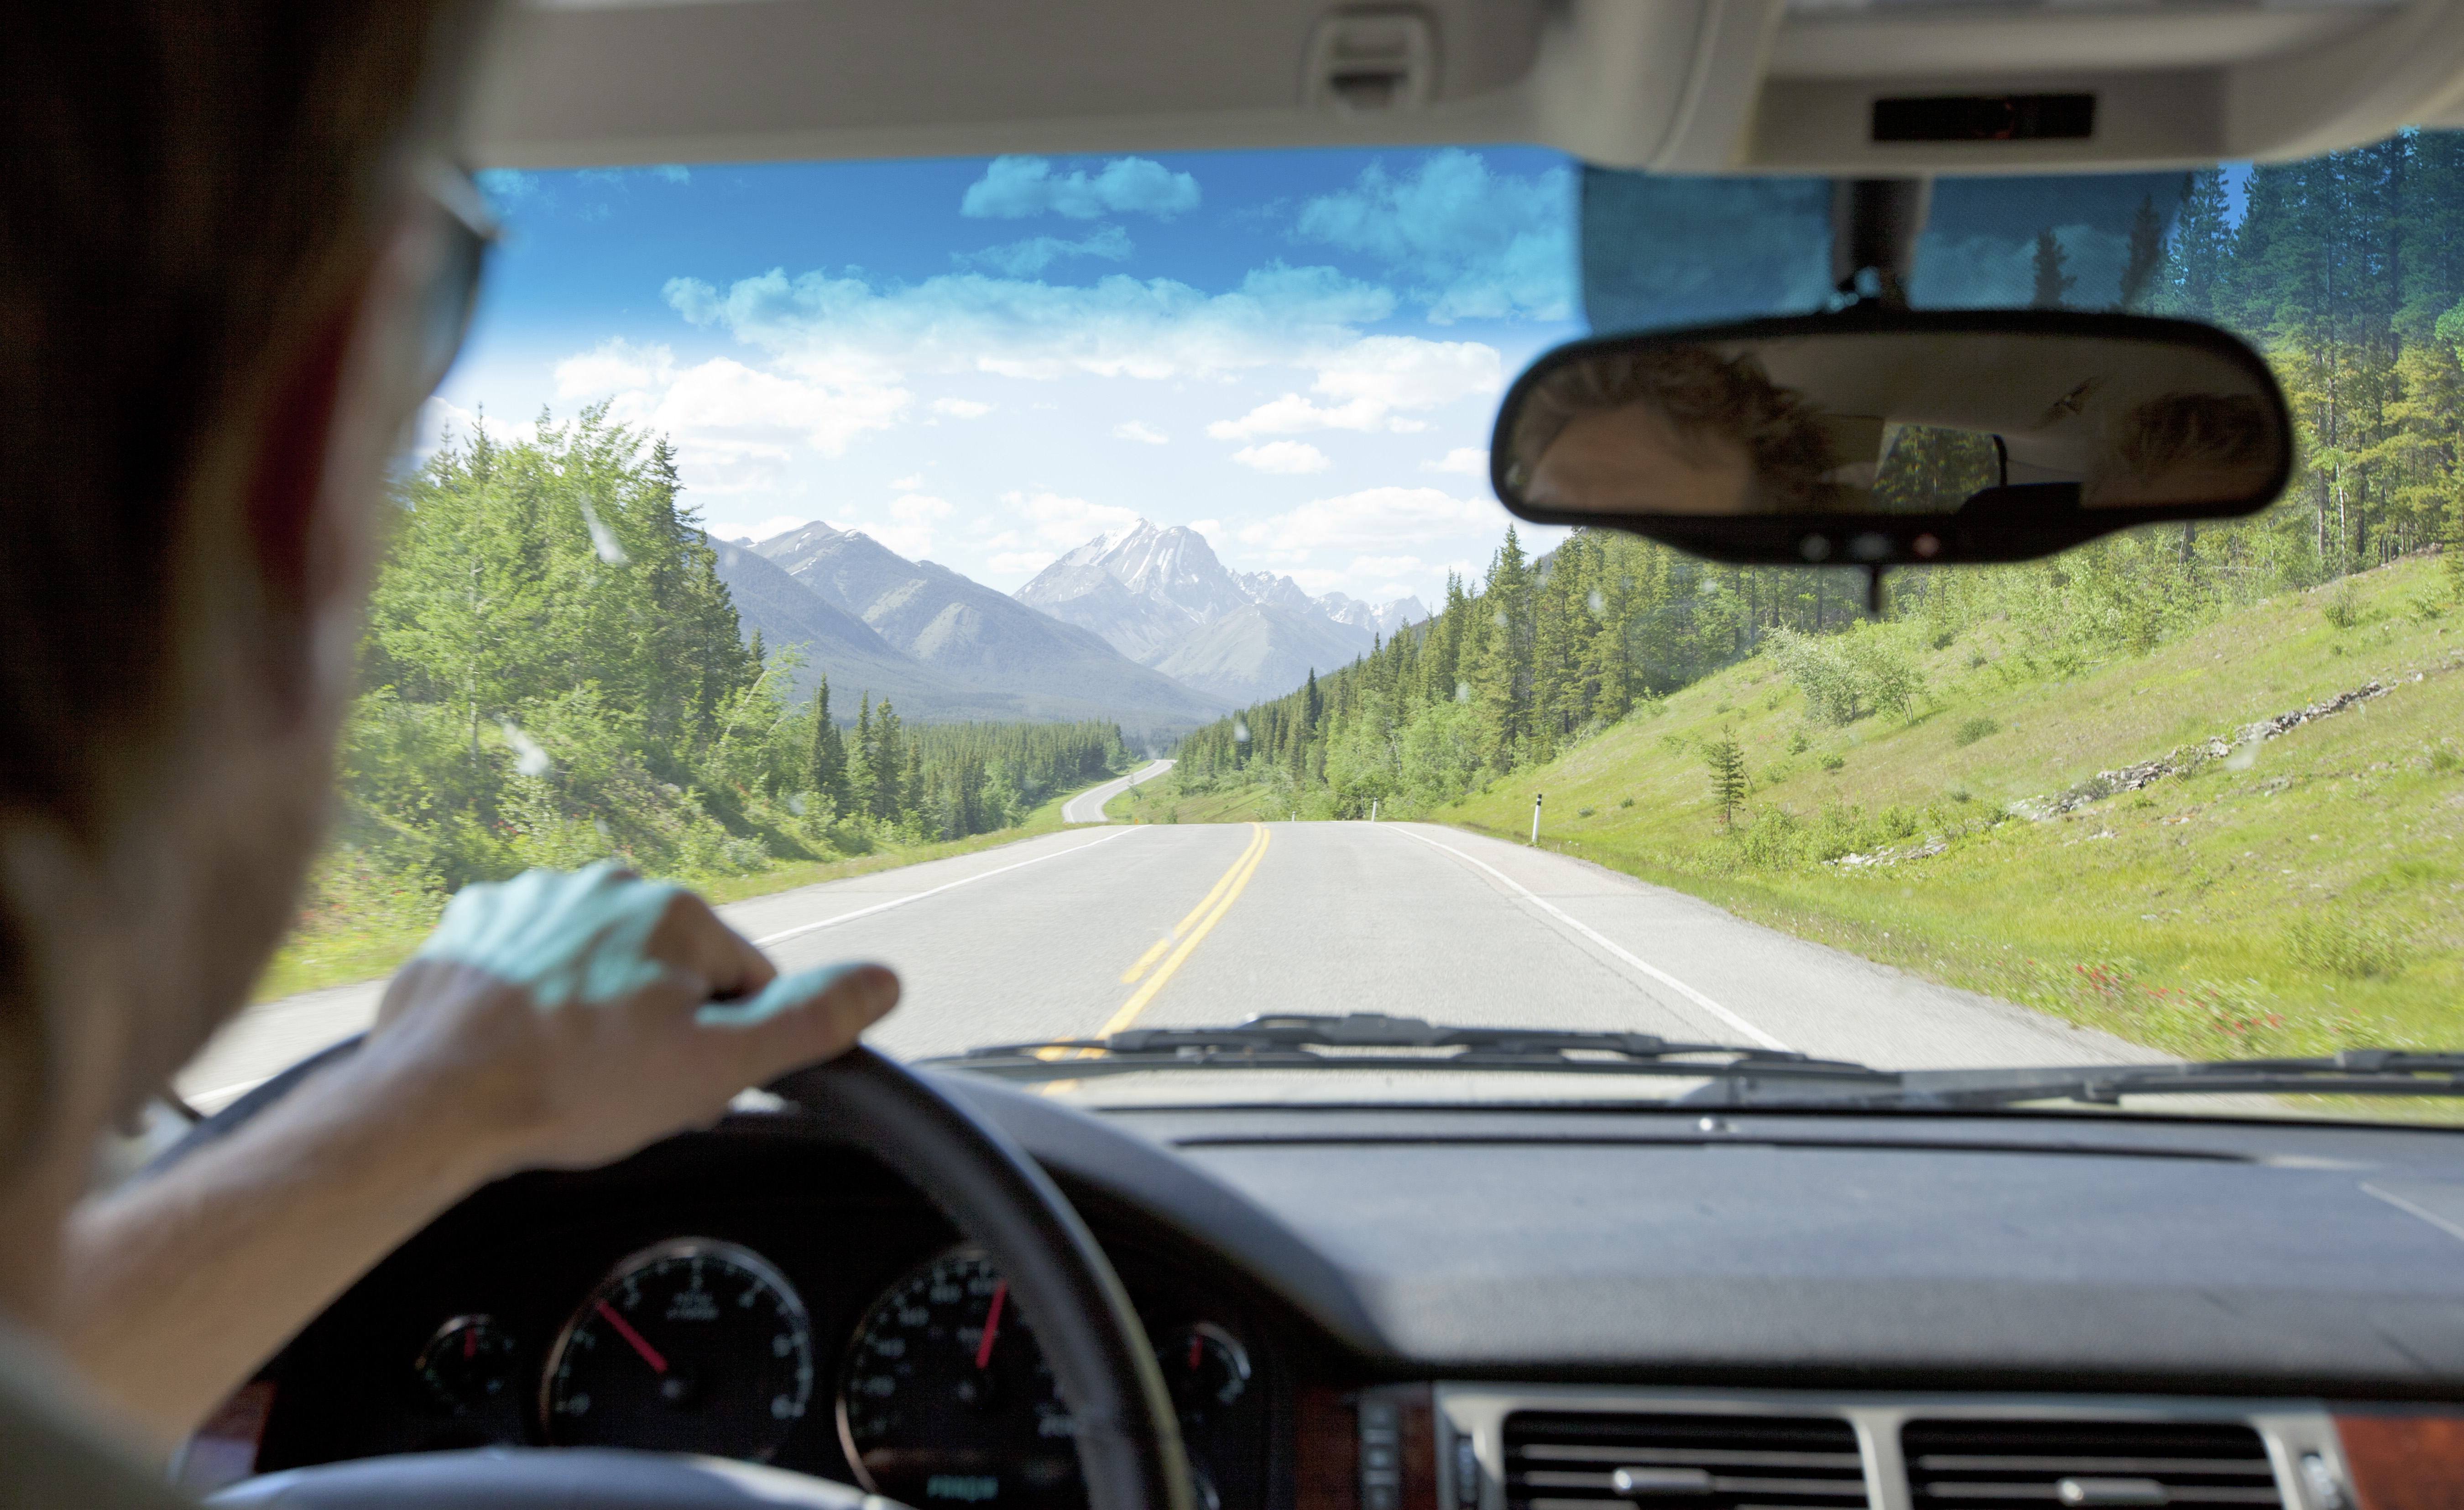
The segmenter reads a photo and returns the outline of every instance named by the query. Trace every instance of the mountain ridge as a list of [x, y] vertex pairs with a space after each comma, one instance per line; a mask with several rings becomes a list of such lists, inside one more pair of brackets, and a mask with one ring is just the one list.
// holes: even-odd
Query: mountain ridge
[[1337, 592], [1312, 598], [1288, 575], [1231, 572], [1216, 556], [1202, 535], [1187, 526], [1159, 527], [1141, 517], [1131, 529], [1097, 536], [1064, 555], [1011, 596], [1052, 618], [1099, 635], [1118, 652], [1212, 694], [1243, 702], [1296, 688], [1311, 669], [1331, 669], [1371, 650], [1379, 638], [1429, 616], [1416, 597], [1375, 606]]

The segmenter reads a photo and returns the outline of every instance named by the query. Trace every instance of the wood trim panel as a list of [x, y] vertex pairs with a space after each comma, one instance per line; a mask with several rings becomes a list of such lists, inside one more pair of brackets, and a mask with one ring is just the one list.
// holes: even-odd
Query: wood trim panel
[[2334, 1417], [2359, 1510], [2464, 1510], [2464, 1415], [2340, 1414]]
[[1358, 1453], [1354, 1396], [1326, 1386], [1307, 1386], [1298, 1391], [1296, 1417], [1294, 1510], [1356, 1510]]
[[1432, 1388], [1426, 1385], [1415, 1385], [1394, 1392], [1401, 1396], [1400, 1445], [1402, 1452], [1402, 1510], [1438, 1510], [1436, 1446]]

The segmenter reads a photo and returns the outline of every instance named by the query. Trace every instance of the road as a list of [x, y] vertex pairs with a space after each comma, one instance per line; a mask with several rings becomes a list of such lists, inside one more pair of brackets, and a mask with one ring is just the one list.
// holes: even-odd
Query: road
[[1168, 772], [1175, 763], [1169, 759], [1156, 759], [1147, 766], [1126, 777], [1098, 786], [1067, 801], [1063, 808], [1063, 821], [1071, 824], [1110, 822], [1103, 810], [1109, 801], [1133, 786], [1151, 780]]
[[[2153, 1061], [2164, 1056], [1998, 1000], [1948, 988], [1745, 922], [1706, 903], [1567, 857], [1431, 824], [1331, 822], [1109, 826], [1070, 830], [998, 848], [728, 905], [719, 910], [788, 971], [851, 957], [883, 960], [903, 974], [907, 996], [871, 1040], [903, 1059], [989, 1042], [1092, 1035], [1121, 1027], [1226, 1023], [1262, 1012], [1379, 1012], [1463, 1023], [1623, 1029], [1696, 1040], [1773, 1045], [1896, 1068]], [[241, 1015], [178, 1080], [183, 1093], [211, 1107], [316, 1047], [367, 1025], [382, 987], [374, 983], [263, 1003]]]

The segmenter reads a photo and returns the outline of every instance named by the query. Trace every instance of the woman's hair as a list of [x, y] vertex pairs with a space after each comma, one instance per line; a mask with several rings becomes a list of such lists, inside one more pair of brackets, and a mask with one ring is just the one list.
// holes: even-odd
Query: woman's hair
[[[181, 710], [211, 689], [192, 689], [189, 639], [242, 589], [219, 564], [244, 544], [253, 455], [243, 454], [275, 383], [333, 326], [354, 248], [366, 245], [405, 149], [439, 120], [484, 10], [475, 0], [89, 0], [14, 11], [0, 56], [0, 129], [12, 147], [0, 200], [0, 821], [41, 820], [82, 845], [100, 846], [162, 776]], [[20, 1145], [42, 1090], [41, 940], [0, 894], [0, 1151]]]
[[1513, 457], [1531, 468], [1575, 419], [1638, 404], [1647, 404], [1664, 416], [1683, 441], [1724, 437], [1743, 447], [1751, 462], [1766, 509], [1803, 508], [1833, 465], [1828, 444], [1813, 411], [1795, 392], [1775, 386], [1752, 356], [1724, 359], [1705, 346], [1681, 346], [1627, 355], [1598, 355], [1570, 362], [1545, 377], [1526, 400], [1512, 437]]

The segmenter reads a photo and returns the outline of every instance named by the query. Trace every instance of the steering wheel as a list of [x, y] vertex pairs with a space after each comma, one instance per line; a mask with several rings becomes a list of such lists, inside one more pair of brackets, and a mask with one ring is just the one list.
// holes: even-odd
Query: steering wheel
[[[1002, 1130], [885, 1057], [860, 1046], [831, 1061], [785, 1076], [769, 1087], [842, 1143], [861, 1148], [898, 1171], [991, 1255], [1027, 1315], [1069, 1412], [1091, 1510], [1193, 1510], [1194, 1498], [1176, 1414], [1142, 1326], [1107, 1258], [1056, 1185]], [[496, 1448], [373, 1457], [291, 1470], [247, 1480], [209, 1498], [209, 1505], [335, 1510], [736, 1510], [751, 1506], [810, 1506], [827, 1510], [899, 1510], [894, 1502], [833, 1481], [726, 1460], [618, 1450]], [[198, 1126], [156, 1164], [157, 1169], [228, 1133], [353, 1043], [302, 1061]]]

